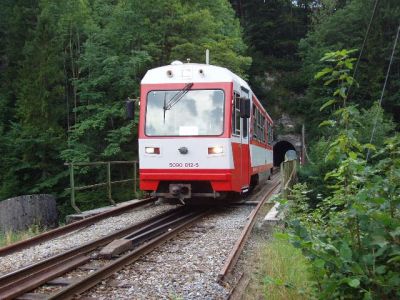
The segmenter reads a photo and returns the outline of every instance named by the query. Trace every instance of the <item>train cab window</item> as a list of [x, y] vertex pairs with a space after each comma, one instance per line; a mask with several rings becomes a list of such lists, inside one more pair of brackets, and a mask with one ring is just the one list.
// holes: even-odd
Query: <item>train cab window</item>
[[[145, 128], [145, 134], [148, 136], [218, 136], [224, 133], [224, 113], [225, 95], [223, 90], [190, 90], [183, 94], [181, 90], [155, 90], [148, 92], [147, 97]], [[178, 99], [176, 95], [182, 95]]]
[[234, 92], [233, 104], [232, 111], [232, 134], [235, 135], [240, 135], [240, 95], [236, 92]]

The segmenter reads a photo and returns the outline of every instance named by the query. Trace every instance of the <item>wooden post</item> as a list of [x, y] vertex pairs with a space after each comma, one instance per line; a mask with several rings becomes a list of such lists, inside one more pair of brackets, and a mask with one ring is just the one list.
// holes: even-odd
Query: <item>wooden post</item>
[[71, 205], [75, 210], [77, 213], [81, 213], [81, 210], [77, 207], [75, 197], [75, 192], [74, 175], [74, 164], [72, 163], [69, 165], [70, 169], [70, 177], [71, 195]]
[[297, 160], [291, 160], [289, 161], [285, 161], [281, 163], [281, 167], [282, 185], [282, 196], [287, 199], [289, 189], [292, 187], [296, 180], [297, 170]]
[[107, 185], [108, 195], [109, 201], [110, 201], [112, 205], [116, 205], [114, 199], [113, 201], [112, 196], [111, 179], [111, 163], [109, 162], [107, 162]]

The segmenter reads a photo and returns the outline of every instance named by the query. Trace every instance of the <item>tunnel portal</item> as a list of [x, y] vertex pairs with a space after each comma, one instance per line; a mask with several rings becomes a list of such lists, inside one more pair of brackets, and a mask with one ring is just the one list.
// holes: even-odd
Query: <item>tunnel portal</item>
[[275, 167], [279, 167], [281, 163], [285, 160], [285, 153], [289, 150], [295, 150], [296, 152], [296, 149], [293, 144], [287, 141], [283, 140], [276, 143], [273, 148], [273, 163]]

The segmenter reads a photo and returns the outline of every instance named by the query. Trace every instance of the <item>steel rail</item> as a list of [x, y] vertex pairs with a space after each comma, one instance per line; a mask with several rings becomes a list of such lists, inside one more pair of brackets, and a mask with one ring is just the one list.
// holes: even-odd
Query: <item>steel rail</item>
[[11, 299], [16, 297], [35, 288], [48, 281], [65, 273], [72, 268], [75, 268], [91, 259], [85, 255], [85, 254], [116, 239], [128, 236], [131, 237], [141, 237], [145, 231], [154, 231], [159, 230], [161, 224], [169, 224], [172, 220], [180, 217], [186, 210], [185, 208], [180, 208], [166, 212], [154, 217], [116, 232], [108, 236], [101, 238], [52, 257], [37, 263], [0, 277], [0, 299]]
[[278, 178], [273, 181], [272, 186], [268, 191], [261, 199], [257, 205], [252, 211], [248, 218], [248, 221], [243, 229], [239, 238], [235, 244], [226, 261], [225, 262], [218, 275], [217, 280], [220, 284], [224, 284], [226, 281], [228, 275], [237, 261], [255, 223], [256, 217], [259, 211], [264, 204], [266, 200], [270, 198], [270, 197], [280, 184], [279, 177], [275, 177]]
[[207, 214], [207, 211], [202, 211], [198, 212], [193, 212], [182, 218], [176, 227], [170, 229], [166, 232], [143, 244], [134, 250], [128, 253], [111, 263], [96, 271], [79, 281], [70, 285], [51, 295], [48, 299], [70, 299], [86, 291], [103, 280], [109, 277], [129, 264], [130, 264], [137, 260], [144, 255], [150, 252], [175, 236], [180, 232], [197, 220], [201, 218]]
[[242, 273], [241, 273], [238, 281], [234, 287], [232, 288], [230, 292], [225, 299], [226, 300], [237, 300], [242, 299], [243, 294], [244, 292], [247, 288], [250, 282], [250, 277], [248, 274]]
[[76, 230], [95, 223], [103, 219], [121, 214], [129, 210], [154, 202], [156, 198], [147, 198], [134, 203], [120, 206], [112, 209], [106, 212], [100, 213], [95, 215], [73, 223], [48, 231], [36, 236], [29, 239], [18, 242], [2, 248], [0, 248], [0, 257], [5, 256], [30, 247], [49, 240], [63, 235]]
[[10, 299], [14, 299], [19, 296], [36, 288], [55, 278], [60, 276], [72, 270], [89, 261], [90, 261], [90, 257], [83, 255], [78, 255], [66, 260], [60, 261], [56, 264], [48, 267], [30, 275], [30, 276], [23, 278], [19, 281], [12, 282], [6, 286], [2, 287], [0, 290], [0, 299], [6, 300]]

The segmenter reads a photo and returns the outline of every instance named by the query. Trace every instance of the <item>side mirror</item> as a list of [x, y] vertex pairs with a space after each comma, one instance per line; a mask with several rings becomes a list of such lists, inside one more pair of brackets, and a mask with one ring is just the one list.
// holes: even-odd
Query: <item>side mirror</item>
[[250, 118], [250, 99], [246, 98], [240, 98], [240, 117], [243, 118]]
[[135, 101], [128, 98], [127, 99], [125, 102], [126, 111], [126, 115], [128, 120], [134, 120], [135, 112]]

